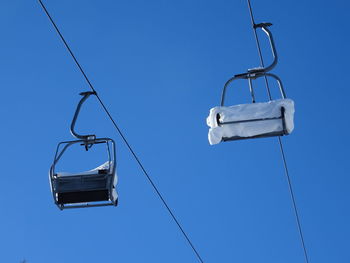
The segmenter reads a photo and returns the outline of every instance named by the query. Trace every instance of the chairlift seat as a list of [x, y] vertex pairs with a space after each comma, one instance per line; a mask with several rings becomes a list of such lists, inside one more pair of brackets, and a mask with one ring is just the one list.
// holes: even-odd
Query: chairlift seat
[[93, 171], [76, 174], [62, 174], [58, 173], [54, 178], [53, 182], [57, 193], [57, 204], [81, 203], [92, 202], [108, 201], [111, 195], [109, 189], [112, 189], [114, 197], [116, 194], [116, 189], [115, 191], [116, 180], [113, 184], [113, 174], [111, 174], [109, 170], [105, 169], [94, 169]]
[[[237, 74], [230, 78], [224, 85], [222, 93], [220, 106], [212, 108], [206, 122], [210, 128], [208, 135], [209, 142], [211, 145], [220, 143], [222, 141], [229, 141], [245, 139], [287, 135], [291, 133], [294, 128], [294, 102], [286, 97], [281, 79], [277, 75], [269, 72], [277, 65], [278, 59], [277, 53], [272, 34], [268, 27], [273, 24], [269, 23], [254, 24], [254, 29], [261, 28], [268, 38], [270, 43], [273, 60], [270, 65], [249, 69], [246, 73]], [[240, 79], [244, 79], [248, 80], [250, 94], [253, 104], [242, 104], [228, 107], [224, 106], [226, 93], [227, 89], [231, 83]], [[272, 100], [270, 90], [267, 86], [269, 101], [262, 103], [256, 103], [254, 88], [251, 82], [263, 76], [267, 83], [267, 77], [272, 78], [277, 82], [282, 99]]]
[[[118, 202], [118, 196], [116, 190], [117, 179], [116, 172], [116, 149], [114, 140], [109, 138], [96, 138], [96, 135], [82, 135], [77, 133], [74, 128], [82, 105], [91, 95], [96, 95], [95, 91], [81, 92], [82, 97], [78, 104], [73, 119], [71, 123], [70, 132], [77, 140], [60, 142], [57, 147], [53, 163], [50, 168], [49, 174], [50, 186], [55, 204], [62, 210], [66, 208], [74, 208], [100, 206], [107, 206], [112, 205], [117, 206]], [[92, 170], [80, 173], [76, 173], [56, 172], [56, 165], [69, 147], [77, 144], [84, 147], [87, 151], [97, 144], [105, 144], [106, 146], [108, 161], [96, 168]]]
[[69, 204], [112, 201], [112, 203], [117, 203], [117, 191], [116, 193], [117, 176], [113, 172], [113, 163], [106, 162], [106, 163], [92, 170], [85, 172], [72, 174], [59, 172], [54, 174], [52, 182], [55, 190], [57, 204], [63, 206]]
[[279, 99], [261, 103], [243, 104], [225, 107], [225, 106], [215, 107], [211, 109], [207, 121], [208, 126], [210, 127], [208, 135], [209, 142], [211, 145], [220, 143], [222, 141], [240, 140], [243, 139], [288, 135], [294, 130], [294, 124], [293, 120], [294, 116], [294, 102], [290, 99]]
[[106, 143], [107, 146], [112, 143], [111, 153], [108, 149], [109, 156], [109, 160], [92, 170], [78, 173], [56, 172], [55, 169], [55, 165], [68, 147], [74, 144], [81, 144], [82, 140], [63, 142], [59, 144], [58, 149], [60, 148], [60, 145], [64, 145], [63, 149], [56, 154], [54, 164], [50, 170], [50, 178], [51, 188], [55, 202], [60, 209], [71, 208], [95, 206], [115, 205], [116, 206], [118, 202], [118, 195], [116, 190], [117, 180], [115, 165], [115, 154], [114, 141], [108, 138], [104, 138], [100, 139], [95, 139], [95, 143]]

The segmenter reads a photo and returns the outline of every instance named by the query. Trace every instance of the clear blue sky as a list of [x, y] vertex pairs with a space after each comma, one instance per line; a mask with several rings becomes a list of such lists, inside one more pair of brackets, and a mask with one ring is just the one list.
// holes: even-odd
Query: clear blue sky
[[[206, 262], [273, 263], [303, 263], [303, 256], [276, 138], [234, 142], [212, 146], [208, 145], [206, 119], [210, 108], [219, 104], [222, 86], [229, 77], [258, 65], [259, 61], [251, 28], [246, 1], [159, 0], [147, 1], [91, 1], [45, 0], [46, 5], [102, 98]], [[2, 141], [0, 149], [2, 173], [0, 232], [0, 262], [19, 262], [24, 259], [29, 263], [128, 262], [197, 262], [193, 253], [95, 99], [91, 98], [83, 110], [78, 125], [80, 130], [114, 138], [117, 142], [120, 206], [114, 207], [60, 211], [54, 204], [49, 188], [48, 173], [58, 141], [71, 139], [68, 128], [80, 93], [89, 89], [36, 0], [3, 0], [0, 4], [1, 49], [0, 78], [2, 90], [0, 108]], [[252, 3], [258, 21], [274, 22], [272, 29], [280, 57], [279, 63], [274, 71], [283, 79], [287, 94], [296, 104], [295, 131], [283, 140], [311, 263], [350, 263], [350, 233], [348, 151], [349, 147], [348, 84], [349, 48], [348, 1], [256, 1]], [[241, 88], [231, 89], [227, 101], [233, 104], [248, 102], [248, 86], [243, 81]], [[263, 83], [257, 82], [260, 101], [266, 100]], [[77, 160], [72, 158], [66, 164], [71, 167]], [[263, 49], [267, 61], [270, 55], [269, 50]]]

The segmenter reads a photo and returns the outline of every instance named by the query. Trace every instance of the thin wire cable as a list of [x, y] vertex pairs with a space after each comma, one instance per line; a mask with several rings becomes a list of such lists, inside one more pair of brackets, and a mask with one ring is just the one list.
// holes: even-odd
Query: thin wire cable
[[[289, 190], [296, 219], [298, 229], [305, 258], [305, 263], [309, 263], [309, 259], [305, 243], [299, 215], [296, 202], [294, 193], [290, 177], [286, 159], [284, 149], [281, 138], [281, 136], [278, 136], [278, 140], [281, 154], [283, 162], [285, 173], [287, 179]], [[247, 0], [250, 16], [253, 29], [256, 41], [258, 51], [260, 60], [261, 66], [264, 67], [264, 62], [261, 50], [259, 39], [256, 30], [255, 26], [255, 22], [251, 5], [250, 0]], [[272, 99], [271, 95], [268, 81], [266, 75], [265, 78], [265, 82], [268, 94], [270, 100]]]
[[63, 42], [68, 51], [82, 74], [93, 92], [96, 92], [96, 96], [99, 102], [111, 121], [124, 142], [136, 161], [151, 185], [167, 210], [176, 224], [190, 246], [200, 262], [205, 263], [204, 262], [199, 253], [194, 246], [190, 239], [177, 219], [167, 203], [155, 184], [144, 167], [140, 160], [134, 151], [121, 130], [113, 118], [93, 86], [71, 49], [52, 18], [47, 9], [41, 0], [38, 0], [45, 13], [54, 27], [60, 38]]
[[[261, 66], [264, 67], [264, 62], [263, 57], [261, 51], [260, 43], [256, 30], [255, 26], [254, 28], [255, 22], [253, 14], [251, 5], [250, 0], [247, 0], [248, 4], [251, 21], [255, 38], [258, 51], [259, 55], [260, 61]], [[266, 87], [269, 99], [271, 100], [272, 98], [269, 86], [268, 80], [266, 76], [264, 76]]]
[[301, 240], [306, 262], [309, 263], [308, 253], [307, 252], [304, 240], [302, 229], [301, 225], [298, 211], [295, 199], [294, 191], [293, 190], [291, 180], [290, 178], [286, 160], [283, 146], [282, 141], [280, 136], [279, 135], [278, 139], [281, 152], [285, 170], [285, 172], [288, 183], [290, 193], [293, 204], [294, 212], [296, 216], [297, 226], [298, 224], [298, 229]]

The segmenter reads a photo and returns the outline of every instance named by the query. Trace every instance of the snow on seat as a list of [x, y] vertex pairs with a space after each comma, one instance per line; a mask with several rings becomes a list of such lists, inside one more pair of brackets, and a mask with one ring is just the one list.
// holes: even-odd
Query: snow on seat
[[109, 173], [113, 172], [111, 170], [113, 166], [113, 162], [107, 161], [105, 163], [91, 170], [77, 173], [59, 172], [56, 174], [58, 177], [71, 176], [86, 175], [90, 175], [102, 173], [105, 171], [108, 173]]
[[280, 99], [262, 103], [243, 104], [231, 106], [221, 106], [212, 108], [208, 117], [207, 118], [207, 125], [210, 127], [208, 135], [208, 140], [211, 145], [217, 144], [223, 141], [233, 139], [239, 139], [270, 136], [277, 135], [290, 134], [294, 128], [294, 102], [290, 99]]

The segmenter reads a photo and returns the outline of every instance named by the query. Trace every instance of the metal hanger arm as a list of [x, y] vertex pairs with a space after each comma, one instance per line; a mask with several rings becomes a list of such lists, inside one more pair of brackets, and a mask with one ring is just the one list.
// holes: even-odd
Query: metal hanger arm
[[278, 61], [278, 57], [276, 48], [272, 33], [269, 29], [269, 27], [273, 24], [269, 23], [260, 23], [258, 24], [254, 24], [254, 28], [256, 31], [256, 28], [260, 28], [265, 32], [269, 39], [271, 49], [273, 58], [273, 62], [268, 66], [264, 67], [260, 67], [251, 69], [248, 70], [249, 73], [255, 73], [266, 72], [270, 71], [276, 66]]
[[87, 141], [88, 140], [93, 140], [97, 137], [94, 135], [81, 135], [79, 134], [74, 130], [77, 119], [80, 112], [81, 107], [83, 103], [87, 100], [90, 95], [96, 95], [96, 92], [92, 92], [88, 91], [89, 92], [83, 92], [79, 94], [83, 96], [83, 97], [79, 102], [76, 109], [72, 122], [71, 121], [70, 131], [73, 136], [79, 139]]

